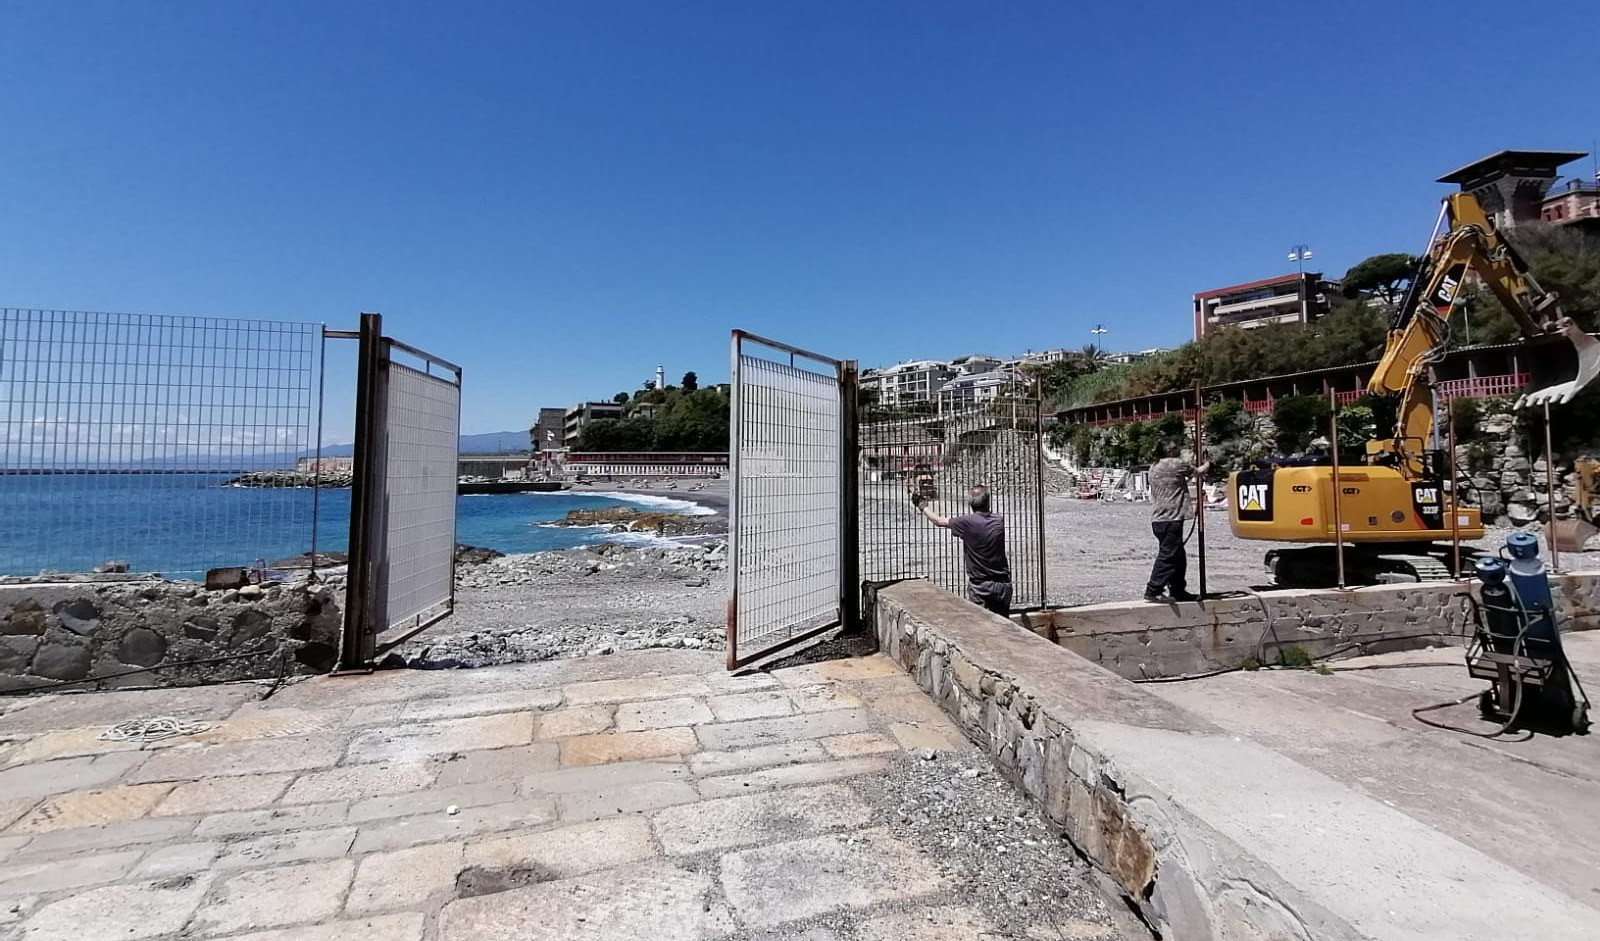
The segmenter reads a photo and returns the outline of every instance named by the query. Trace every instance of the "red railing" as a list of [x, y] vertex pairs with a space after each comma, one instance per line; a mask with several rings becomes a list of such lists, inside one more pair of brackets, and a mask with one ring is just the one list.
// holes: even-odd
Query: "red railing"
[[1479, 377], [1441, 382], [1435, 388], [1441, 404], [1457, 397], [1470, 398], [1498, 397], [1518, 394], [1527, 386], [1527, 373], [1515, 373], [1517, 374]]
[[[1498, 397], [1518, 394], [1526, 387], [1527, 373], [1515, 373], [1441, 382], [1435, 387], [1441, 405], [1455, 398], [1483, 398]], [[1167, 411], [1152, 411], [1096, 418], [1086, 423], [1099, 427], [1138, 421], [1153, 421], [1166, 415], [1180, 413], [1179, 409]], [[1241, 402], [1245, 410], [1254, 414], [1271, 413], [1277, 399], [1270, 396], [1264, 399]], [[1366, 393], [1365, 389], [1335, 391], [1334, 398], [1340, 406], [1350, 405]], [[1180, 411], [1186, 419], [1193, 420], [1196, 412], [1192, 409], [1184, 409]]]

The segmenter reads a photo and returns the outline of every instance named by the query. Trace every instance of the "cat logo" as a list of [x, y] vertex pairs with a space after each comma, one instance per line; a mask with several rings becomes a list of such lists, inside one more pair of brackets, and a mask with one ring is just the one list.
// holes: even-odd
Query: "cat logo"
[[1437, 304], [1441, 306], [1448, 307], [1453, 301], [1454, 296], [1459, 284], [1457, 280], [1447, 275], [1442, 281], [1435, 295]]
[[[1444, 522], [1441, 488], [1436, 485], [1415, 485], [1413, 489], [1413, 507], [1420, 522], [1428, 529], [1442, 529]], [[1403, 515], [1398, 512], [1395, 515], [1403, 519]]]
[[1235, 518], [1240, 521], [1269, 522], [1273, 521], [1273, 470], [1251, 470], [1241, 472], [1236, 475]]

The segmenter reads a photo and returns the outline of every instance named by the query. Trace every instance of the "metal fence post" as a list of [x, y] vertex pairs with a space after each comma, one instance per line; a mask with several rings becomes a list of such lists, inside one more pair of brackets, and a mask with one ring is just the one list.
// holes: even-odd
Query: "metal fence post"
[[857, 361], [843, 361], [839, 366], [841, 402], [840, 508], [841, 512], [840, 538], [841, 554], [840, 568], [841, 578], [840, 621], [845, 632], [862, 628], [861, 596], [858, 409], [859, 374]]
[[341, 635], [339, 660], [335, 672], [363, 671], [370, 668], [383, 618], [381, 608], [379, 561], [382, 555], [382, 514], [375, 502], [382, 499], [384, 387], [383, 365], [385, 356], [381, 313], [362, 313], [360, 319], [356, 396], [356, 407], [345, 622]]
[[1045, 525], [1046, 518], [1045, 499], [1047, 494], [1044, 451], [1045, 435], [1042, 378], [1035, 374], [1031, 390], [1034, 400], [1034, 427], [1037, 439], [1035, 453], [1036, 490], [1035, 494], [1036, 514], [1036, 550], [1038, 562], [1039, 588], [1039, 604], [1042, 611], [1049, 603], [1047, 576], [1048, 567], [1047, 563]]

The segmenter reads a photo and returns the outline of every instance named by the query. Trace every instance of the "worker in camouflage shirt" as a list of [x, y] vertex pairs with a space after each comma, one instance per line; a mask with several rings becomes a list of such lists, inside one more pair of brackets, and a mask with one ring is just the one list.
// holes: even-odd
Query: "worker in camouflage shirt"
[[1158, 553], [1143, 597], [1147, 602], [1192, 601], [1197, 597], [1188, 591], [1186, 583], [1187, 559], [1183, 532], [1185, 521], [1192, 518], [1194, 510], [1191, 499], [1192, 480], [1196, 474], [1203, 475], [1209, 468], [1209, 460], [1197, 465], [1176, 456], [1178, 449], [1169, 443], [1163, 443], [1158, 450], [1159, 460], [1149, 469], [1149, 482], [1152, 504], [1152, 530], [1158, 542]]

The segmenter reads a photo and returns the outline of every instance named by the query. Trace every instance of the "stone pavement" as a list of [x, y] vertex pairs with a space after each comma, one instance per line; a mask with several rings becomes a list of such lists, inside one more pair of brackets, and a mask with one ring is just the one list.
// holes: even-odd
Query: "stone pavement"
[[[725, 675], [713, 653], [667, 650], [463, 671], [402, 672], [300, 681], [263, 699], [267, 684], [50, 696], [4, 702], [0, 729], [0, 941], [235, 938], [262, 941], [537, 939], [804, 939], [808, 941], [933, 941], [978, 938], [1119, 939], [1104, 903], [1079, 865], [1042, 872], [1063, 902], [1031, 911], [1020, 925], [996, 908], [1012, 889], [965, 877], [918, 835], [895, 769], [979, 761], [950, 722], [894, 664], [879, 656], [830, 661], [744, 677]], [[103, 730], [126, 719], [161, 715], [210, 723], [200, 734], [142, 746], [101, 740]]]

